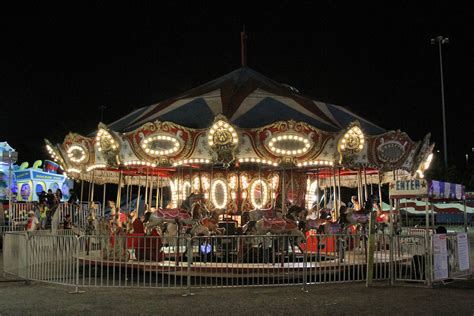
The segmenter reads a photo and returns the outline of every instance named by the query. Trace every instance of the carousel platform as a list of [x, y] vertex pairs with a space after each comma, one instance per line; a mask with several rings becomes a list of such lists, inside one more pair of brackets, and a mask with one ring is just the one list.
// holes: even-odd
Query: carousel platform
[[[178, 258], [177, 254], [167, 253], [161, 261], [136, 260], [132, 255], [131, 259], [121, 261], [102, 258], [100, 251], [91, 251], [88, 256], [85, 252], [79, 254], [78, 260], [84, 266], [97, 267], [120, 268], [171, 275], [186, 276], [240, 278], [247, 276], [252, 278], [274, 276], [302, 276], [306, 273], [317, 274], [332, 274], [347, 271], [365, 271], [366, 263], [365, 253], [358, 251], [346, 251], [343, 260], [336, 254], [330, 254], [326, 253], [319, 256], [314, 253], [308, 254], [305, 263], [302, 254], [286, 256], [277, 255], [263, 258], [262, 262], [247, 262], [244, 256], [235, 256], [230, 260], [218, 255], [210, 256], [200, 256], [198, 252], [193, 252], [193, 259], [190, 264], [181, 252]], [[376, 251], [374, 255], [374, 263], [375, 269], [388, 269], [389, 261], [388, 251]], [[395, 256], [394, 260], [400, 264], [410, 265], [412, 257], [405, 255]]]

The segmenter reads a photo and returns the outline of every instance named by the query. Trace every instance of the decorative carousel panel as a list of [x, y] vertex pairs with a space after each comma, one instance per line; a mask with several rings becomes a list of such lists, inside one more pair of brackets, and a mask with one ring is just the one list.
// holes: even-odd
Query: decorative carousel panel
[[47, 150], [50, 156], [53, 161], [58, 163], [61, 167], [63, 170], [67, 170], [68, 167], [59, 149], [55, 146], [51, 144], [49, 140], [45, 139], [46, 147]]
[[214, 123], [208, 132], [208, 144], [211, 148], [215, 156], [214, 159], [215, 162], [220, 162], [226, 164], [231, 163], [235, 158], [235, 149], [237, 148], [239, 141], [239, 137], [236, 130], [232, 125], [228, 123], [226, 117], [219, 115], [215, 117]]
[[195, 144], [195, 140], [200, 131], [186, 128], [170, 122], [163, 122], [157, 121], [153, 123], [147, 123], [133, 132], [125, 134], [124, 137], [128, 142], [133, 153], [141, 160], [152, 162], [162, 165], [169, 165], [173, 161], [183, 159], [191, 153]]
[[256, 129], [248, 130], [243, 134], [249, 136], [254, 152], [256, 152], [258, 157], [268, 161], [283, 163], [291, 163], [295, 164], [318, 156], [321, 152], [326, 142], [333, 136], [328, 133], [324, 133], [317, 129], [303, 122], [288, 121], [286, 122], [281, 121]]
[[95, 156], [94, 143], [93, 139], [89, 138], [76, 134], [71, 133], [66, 136], [62, 146], [66, 154], [69, 167], [75, 168], [79, 168], [95, 164]]
[[120, 138], [113, 131], [109, 131], [105, 125], [101, 123], [98, 130], [95, 141], [95, 146], [97, 150], [98, 154], [101, 158], [100, 161], [110, 166], [116, 166], [120, 164], [119, 154], [121, 150], [121, 143]]
[[368, 155], [369, 165], [376, 167], [383, 170], [393, 170], [400, 169], [404, 166], [406, 161], [410, 156], [413, 157], [413, 150], [416, 150], [417, 144], [410, 139], [406, 133], [398, 131], [391, 131], [380, 135], [370, 137], [368, 143]]
[[359, 123], [357, 121], [350, 124], [344, 132], [339, 136], [337, 148], [340, 154], [339, 163], [345, 166], [350, 168], [354, 168], [363, 165], [367, 163], [366, 137], [360, 127]]
[[414, 169], [411, 169], [416, 171], [411, 173], [416, 173], [418, 177], [422, 178], [424, 177], [424, 173], [430, 166], [433, 156], [432, 152], [434, 148], [434, 144], [430, 144], [430, 134], [428, 134], [424, 138], [420, 149], [414, 161], [413, 168]]

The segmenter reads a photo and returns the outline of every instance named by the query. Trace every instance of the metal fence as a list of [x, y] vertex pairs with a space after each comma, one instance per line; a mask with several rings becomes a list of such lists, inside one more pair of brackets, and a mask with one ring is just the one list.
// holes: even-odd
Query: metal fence
[[[82, 228], [86, 227], [87, 223], [87, 217], [90, 211], [90, 205], [87, 203], [78, 204], [60, 203], [55, 211], [59, 216], [57, 219], [61, 225], [68, 214], [71, 216], [72, 224], [77, 227]], [[17, 202], [12, 204], [11, 214], [7, 220], [5, 220], [5, 226], [10, 226], [14, 228], [21, 228], [25, 226], [28, 218], [28, 211], [34, 211], [39, 219], [39, 211], [37, 207], [38, 206], [37, 202]], [[100, 202], [94, 202], [96, 209], [95, 208], [96, 217], [101, 217], [104, 215], [104, 211]]]
[[[458, 243], [458, 234], [450, 233], [446, 235], [447, 239], [448, 269], [448, 277], [454, 279], [459, 278], [463, 278], [471, 275], [470, 269], [466, 269], [462, 270], [459, 264], [460, 250], [460, 246]], [[470, 244], [467, 239], [467, 254], [470, 255]]]
[[[58, 235], [53, 235], [46, 231], [5, 233], [3, 257], [5, 272], [27, 279], [78, 287], [129, 287], [152, 288], [181, 288], [185, 289], [226, 287], [296, 285], [365, 281], [367, 277], [367, 235], [312, 235], [304, 242], [292, 236], [257, 236], [235, 235], [229, 236], [177, 237], [167, 238], [156, 236], [115, 235], [109, 236], [83, 236], [72, 235], [70, 230], [58, 231]], [[377, 233], [375, 242], [373, 280], [428, 282], [429, 275], [425, 260], [428, 256], [425, 236], [398, 236], [392, 237]]]

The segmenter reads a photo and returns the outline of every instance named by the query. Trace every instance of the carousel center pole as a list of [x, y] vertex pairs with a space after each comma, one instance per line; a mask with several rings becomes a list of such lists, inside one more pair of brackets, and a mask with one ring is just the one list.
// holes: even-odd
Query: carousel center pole
[[281, 205], [283, 215], [286, 215], [286, 208], [285, 197], [286, 193], [285, 186], [285, 170], [283, 167], [282, 172], [282, 180], [281, 197], [282, 207]]
[[[368, 196], [367, 183], [367, 179], [366, 170], [365, 166], [363, 170], [364, 174], [364, 188], [365, 200], [368, 200]], [[380, 199], [380, 203], [382, 202]]]
[[154, 183], [152, 174], [150, 174], [150, 182], [148, 200], [148, 204], [150, 208], [152, 207], [153, 191], [153, 183]]
[[317, 169], [316, 172], [316, 218], [319, 218], [319, 208], [320, 204], [319, 197], [319, 169]]
[[129, 194], [130, 186], [127, 180], [127, 178], [128, 177], [124, 176], [124, 182], [126, 185], [126, 209], [128, 213], [129, 211]]
[[155, 200], [156, 198], [155, 204], [155, 208], [158, 209], [158, 203], [160, 195], [160, 176], [159, 173], [156, 177], [156, 193]]
[[82, 177], [82, 174], [80, 174], [81, 186], [80, 201], [80, 206], [82, 205], [83, 199], [84, 183], [84, 181]]
[[163, 179], [160, 179], [160, 192], [161, 190], [160, 195], [160, 207], [163, 208], [163, 192], [164, 194], [163, 189]]
[[381, 191], [382, 180], [383, 172], [382, 175], [379, 169], [378, 174], [378, 186], [379, 202], [380, 200], [382, 204], [382, 189]]
[[95, 171], [92, 171], [92, 184], [91, 193], [89, 201], [92, 202], [93, 202], [94, 198], [95, 180]]
[[336, 220], [339, 216], [338, 214], [339, 208], [337, 196], [337, 192], [336, 185], [337, 187], [336, 178], [336, 170], [337, 169], [333, 168], [333, 196], [334, 202], [333, 202], [335, 218]]
[[103, 191], [102, 208], [101, 216], [103, 217], [105, 213], [105, 209], [106, 197], [106, 184], [104, 181], [103, 187]]
[[338, 217], [340, 216], [339, 211], [340, 208], [342, 204], [341, 201], [341, 171], [340, 167], [337, 168], [338, 172], [338, 186], [337, 184], [338, 192], [338, 206], [339, 204], [338, 213]]
[[116, 205], [118, 211], [120, 211], [121, 195], [121, 191], [123, 179], [123, 175], [122, 171], [120, 171], [119, 176], [118, 186], [117, 190]]
[[140, 203], [141, 197], [140, 195], [141, 191], [141, 177], [138, 173], [138, 189], [137, 196], [136, 205], [137, 215], [139, 212]]
[[[145, 189], [144, 202], [145, 204], [143, 205], [147, 206], [148, 200], [148, 180], [149, 182], [148, 177], [148, 167], [146, 170], [145, 185]], [[149, 209], [149, 204], [148, 207]]]

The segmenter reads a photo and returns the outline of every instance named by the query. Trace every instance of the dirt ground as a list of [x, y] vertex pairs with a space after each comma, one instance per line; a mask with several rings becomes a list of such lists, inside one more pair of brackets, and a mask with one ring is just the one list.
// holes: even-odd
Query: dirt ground
[[[391, 286], [386, 282], [379, 282], [368, 288], [362, 283], [353, 283], [318, 285], [307, 286], [307, 292], [303, 292], [299, 286], [283, 287], [204, 289], [195, 289], [193, 296], [182, 297], [186, 290], [177, 290], [114, 288], [85, 288], [85, 294], [68, 294], [75, 288], [39, 283], [32, 283], [28, 285], [21, 281], [3, 276], [3, 259], [0, 252], [0, 315], [149, 315], [153, 314], [180, 315], [213, 315], [217, 314], [240, 315], [400, 315], [474, 315], [474, 279], [453, 282], [448, 284], [438, 284], [431, 288], [401, 283]], [[474, 239], [471, 233], [471, 267], [474, 267]]]
[[149, 315], [153, 314], [180, 315], [212, 315], [225, 313], [231, 315], [352, 315], [404, 315], [474, 315], [474, 280], [458, 281], [445, 286], [439, 286], [431, 289], [409, 286], [391, 286], [379, 283], [373, 287], [367, 288], [361, 283], [309, 286], [306, 293], [301, 291], [300, 287], [237, 288], [221, 289], [196, 289], [193, 296], [183, 297], [183, 291], [172, 290], [103, 288], [95, 289], [87, 289], [83, 294], [69, 294], [72, 288], [42, 284], [34, 284], [26, 285], [21, 282], [0, 282], [0, 315], [23, 315], [27, 314], [38, 315], [113, 315]]

